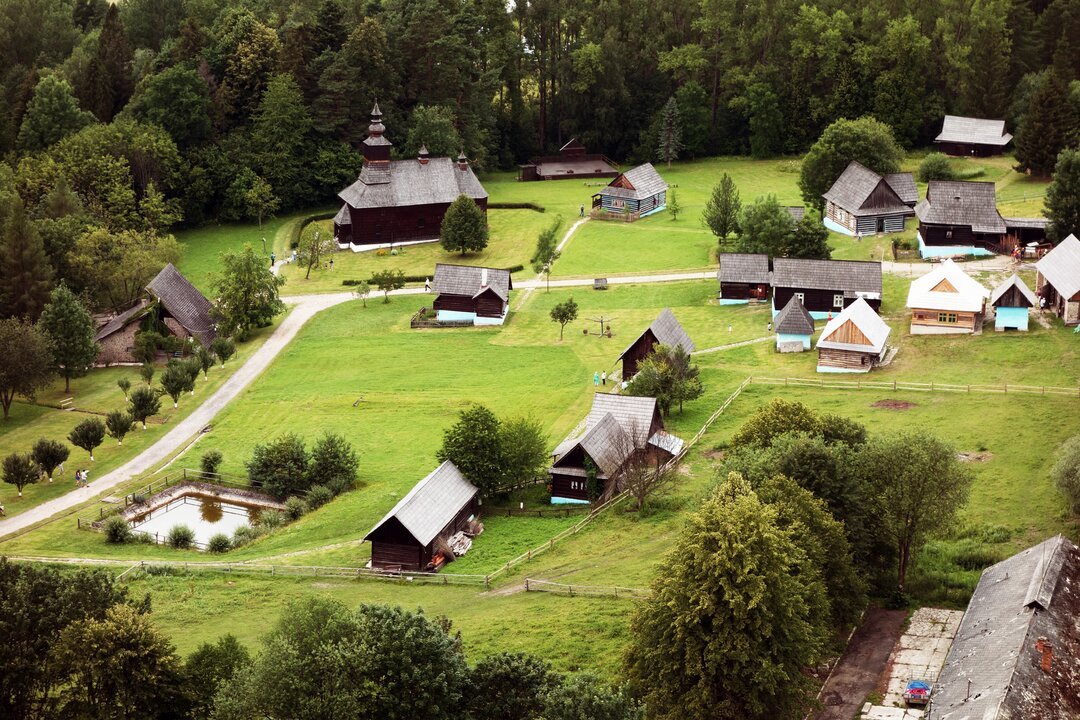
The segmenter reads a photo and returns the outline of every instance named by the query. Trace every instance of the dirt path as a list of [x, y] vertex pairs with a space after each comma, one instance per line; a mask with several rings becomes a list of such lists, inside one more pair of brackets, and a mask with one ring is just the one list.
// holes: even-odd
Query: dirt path
[[815, 720], [851, 720], [865, 701], [868, 695], [875, 690], [894, 646], [901, 634], [906, 615], [905, 611], [871, 607], [866, 612], [862, 623], [853, 636], [818, 697], [825, 707], [815, 716]]

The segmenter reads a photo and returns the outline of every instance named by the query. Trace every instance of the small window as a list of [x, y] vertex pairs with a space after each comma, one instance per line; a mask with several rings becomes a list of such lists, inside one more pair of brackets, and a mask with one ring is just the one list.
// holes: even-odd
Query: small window
[[794, 295], [801, 304], [805, 304], [805, 294], [802, 292], [798, 292], [794, 293]]
[[950, 324], [955, 324], [957, 321], [957, 317], [956, 313], [947, 313], [943, 312], [938, 314], [938, 319], [939, 323]]
[[951, 239], [953, 236], [953, 231], [948, 229], [945, 233], [946, 240], [947, 239]]
[[612, 205], [613, 209], [624, 209], [625, 205], [625, 200], [618, 198], [612, 199]]
[[833, 301], [833, 307], [842, 309], [844, 305], [844, 296], [841, 292], [840, 294], [834, 294]]

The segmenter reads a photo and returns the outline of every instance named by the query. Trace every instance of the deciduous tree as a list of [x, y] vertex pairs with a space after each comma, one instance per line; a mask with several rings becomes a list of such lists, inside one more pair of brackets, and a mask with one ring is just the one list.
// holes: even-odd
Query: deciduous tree
[[136, 115], [144, 120], [162, 126], [180, 148], [184, 148], [207, 139], [211, 136], [213, 128], [211, 122], [211, 101], [208, 87], [195, 69], [186, 65], [175, 65], [147, 78], [132, 103]]
[[223, 369], [228, 359], [232, 357], [236, 351], [235, 343], [228, 337], [219, 336], [212, 341], [211, 346], [211, 351], [215, 357], [219, 358]]
[[681, 346], [655, 345], [639, 366], [638, 372], [630, 383], [629, 392], [635, 396], [654, 397], [663, 414], [668, 415], [673, 404], [677, 403], [681, 414], [684, 401], [696, 399], [702, 395], [704, 391], [700, 378], [700, 370], [691, 360], [690, 356]]
[[469, 673], [468, 690], [465, 695], [466, 716], [494, 720], [531, 720], [537, 716], [537, 709], [542, 707], [548, 693], [560, 686], [559, 678], [545, 662], [536, 657], [519, 653], [497, 653], [481, 658]]
[[384, 292], [384, 304], [389, 303], [389, 292], [404, 287], [404, 273], [400, 270], [383, 270], [373, 273], [371, 281], [379, 290]]
[[49, 341], [41, 331], [24, 319], [0, 319], [0, 356], [3, 360], [0, 364], [0, 402], [3, 408], [3, 416], [5, 420], [9, 417], [11, 405], [17, 394], [32, 399], [38, 390], [45, 388], [53, 377], [53, 364]]
[[791, 216], [785, 208], [781, 206], [774, 195], [769, 195], [743, 208], [740, 217], [739, 223], [741, 230], [739, 238], [739, 251], [745, 253], [760, 253], [775, 257], [784, 255], [794, 232], [794, 224]]
[[250, 244], [246, 244], [240, 252], [221, 254], [223, 271], [215, 283], [214, 315], [218, 320], [218, 331], [244, 340], [253, 328], [269, 326], [274, 316], [284, 311], [284, 304], [279, 300], [278, 289], [286, 281], [272, 272], [267, 261], [255, 253]]
[[101, 420], [93, 417], [84, 420], [77, 424], [69, 434], [68, 439], [73, 445], [86, 451], [90, 455], [90, 460], [94, 461], [93, 453], [96, 448], [102, 444], [106, 434], [106, 429]]
[[34, 90], [34, 96], [28, 104], [19, 130], [18, 143], [23, 150], [33, 152], [45, 150], [63, 138], [78, 131], [93, 121], [93, 116], [79, 107], [70, 83], [58, 74], [47, 74], [41, 78]]
[[52, 291], [50, 302], [44, 309], [39, 320], [39, 327], [49, 339], [56, 370], [65, 380], [65, 392], [70, 392], [70, 378], [84, 376], [93, 366], [101, 349], [95, 339], [95, 326], [92, 316], [83, 304], [65, 284], [61, 283]]
[[462, 255], [472, 252], [479, 252], [486, 248], [488, 241], [488, 230], [485, 216], [475, 201], [462, 193], [448, 208], [443, 218], [440, 231], [440, 242], [443, 249], [448, 252], [458, 252]]
[[131, 429], [134, 423], [134, 418], [129, 413], [118, 410], [114, 410], [107, 415], [105, 423], [108, 435], [117, 440], [118, 445], [122, 445], [122, 441]]
[[645, 717], [644, 708], [637, 703], [624, 688], [614, 687], [592, 674], [582, 673], [571, 676], [550, 691], [544, 699], [543, 708], [543, 719], [548, 720], [641, 720]]
[[131, 417], [142, 424], [142, 429], [146, 431], [146, 422], [149, 417], [158, 413], [161, 408], [160, 397], [156, 391], [148, 385], [135, 388], [128, 397]]
[[37, 483], [41, 475], [41, 470], [29, 454], [15, 452], [5, 457], [2, 462], [3, 478], [4, 482], [15, 486], [18, 492], [18, 496], [22, 497], [23, 488], [28, 485]]
[[436, 455], [439, 462], [450, 461], [480, 490], [482, 495], [488, 495], [500, 482], [504, 475], [500, 437], [500, 422], [489, 409], [481, 405], [475, 405], [461, 412], [458, 421], [444, 432], [443, 442]]
[[253, 486], [260, 487], [276, 497], [282, 499], [296, 493], [306, 491], [313, 482], [309, 472], [310, 456], [301, 438], [294, 433], [286, 433], [267, 443], [257, 444], [253, 449], [251, 458], [246, 463], [249, 480]]
[[40, 469], [48, 478], [49, 482], [53, 482], [53, 475], [56, 468], [66, 461], [69, 456], [70, 450], [62, 443], [53, 439], [41, 438], [35, 442], [30, 454], [32, 459]]
[[558, 242], [557, 233], [563, 220], [560, 215], [554, 222], [539, 234], [534, 254], [530, 260], [533, 271], [546, 277], [548, 281], [548, 291], [550, 291], [550, 274], [553, 263], [559, 258], [560, 253], [557, 249]]
[[820, 211], [824, 208], [823, 194], [829, 189], [851, 161], [857, 161], [877, 173], [883, 174], [897, 171], [903, 154], [893, 135], [890, 127], [875, 119], [867, 116], [854, 120], [840, 119], [828, 126], [803, 159], [800, 174], [799, 185], [804, 202]]
[[186, 391], [189, 381], [189, 375], [183, 366], [174, 360], [170, 360], [167, 364], [159, 379], [163, 392], [173, 400], [175, 409], [178, 405], [178, 397]]
[[533, 480], [543, 475], [550, 458], [547, 446], [547, 437], [540, 422], [532, 418], [521, 417], [501, 421], [498, 427], [499, 441], [503, 471], [502, 482], [508, 484]]
[[329, 488], [336, 494], [349, 490], [356, 483], [359, 466], [359, 456], [352, 446], [342, 435], [326, 432], [316, 441], [312, 449], [308, 471], [309, 485], [323, 485]]
[[568, 298], [567, 300], [554, 306], [549, 313], [552, 320], [560, 324], [560, 335], [559, 340], [562, 342], [565, 326], [569, 323], [574, 321], [578, 315], [578, 305], [572, 298]]
[[794, 228], [788, 239], [784, 253], [784, 257], [818, 259], [828, 260], [831, 256], [831, 250], [828, 244], [829, 233], [816, 213], [806, 213], [799, 221], [794, 224]]
[[410, 158], [417, 157], [421, 147], [425, 147], [431, 157], [453, 157], [465, 147], [455, 124], [455, 119], [451, 108], [437, 106], [419, 105], [411, 112], [410, 125], [402, 150], [404, 156]]

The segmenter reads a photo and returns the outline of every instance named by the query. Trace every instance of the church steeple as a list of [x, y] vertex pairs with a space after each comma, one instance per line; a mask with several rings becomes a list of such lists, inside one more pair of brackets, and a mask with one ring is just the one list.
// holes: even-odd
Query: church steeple
[[384, 135], [386, 129], [382, 122], [382, 113], [376, 100], [371, 113], [371, 119], [368, 130], [368, 136], [363, 142], [362, 152], [364, 159], [364, 163], [360, 178], [365, 184], [381, 184], [390, 182], [390, 155], [392, 144]]

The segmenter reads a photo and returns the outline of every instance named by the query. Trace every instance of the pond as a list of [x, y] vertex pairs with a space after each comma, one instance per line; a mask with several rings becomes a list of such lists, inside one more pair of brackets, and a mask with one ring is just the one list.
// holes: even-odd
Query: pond
[[222, 501], [219, 497], [189, 492], [153, 510], [133, 518], [130, 524], [135, 531], [149, 534], [159, 542], [164, 542], [170, 530], [177, 525], [185, 525], [194, 531], [194, 539], [198, 546], [205, 546], [212, 536], [221, 533], [231, 537], [236, 528], [255, 522], [263, 508], [257, 505], [242, 503], [235, 500]]

